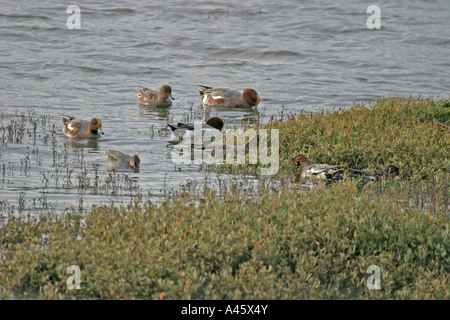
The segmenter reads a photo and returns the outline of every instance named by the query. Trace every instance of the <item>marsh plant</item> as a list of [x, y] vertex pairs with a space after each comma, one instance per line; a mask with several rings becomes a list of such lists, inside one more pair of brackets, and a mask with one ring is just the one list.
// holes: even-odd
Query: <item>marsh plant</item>
[[86, 196], [96, 196], [111, 200], [117, 200], [122, 197], [133, 197], [141, 192], [136, 178], [120, 172], [105, 172], [99, 168], [99, 164], [86, 159], [86, 153], [85, 148], [96, 148], [95, 142], [72, 141], [60, 140], [55, 125], [49, 115], [39, 115], [32, 109], [27, 109], [26, 112], [11, 114], [0, 113], [0, 134], [4, 157], [0, 157], [0, 182], [9, 193], [9, 188], [21, 190], [13, 195], [5, 194], [0, 197], [2, 215], [9, 216], [16, 214], [23, 217], [25, 213], [39, 214], [42, 210], [56, 210], [57, 194], [66, 199], [72, 198], [67, 205], [78, 203], [78, 208], [81, 208]]
[[45, 142], [47, 142], [49, 138], [55, 136], [55, 126], [50, 124], [50, 115], [37, 115], [34, 109], [29, 108], [25, 113], [18, 113], [16, 112], [14, 116], [9, 116], [4, 113], [0, 113], [0, 131], [2, 146], [6, 147], [8, 143], [17, 144], [21, 143], [24, 138], [26, 137], [30, 139], [32, 144], [35, 145], [37, 139], [41, 139]]
[[[204, 181], [192, 179], [176, 190], [168, 190], [160, 203], [154, 203], [139, 194], [127, 204], [96, 205], [80, 214], [76, 209], [54, 214], [46, 211], [37, 216], [25, 219], [12, 215], [0, 220], [0, 297], [19, 299], [368, 299], [449, 299], [449, 247], [449, 146], [450, 104], [447, 100], [381, 98], [374, 106], [356, 105], [348, 108], [315, 113], [283, 114], [263, 125], [258, 124], [254, 127], [279, 131], [279, 171], [273, 176], [261, 176], [260, 164], [206, 165], [201, 167], [210, 173]], [[367, 182], [345, 176], [341, 181], [310, 185], [301, 176], [299, 168], [291, 163], [292, 155], [299, 153], [305, 154], [316, 163], [342, 164], [358, 169], [380, 169], [391, 162], [400, 168], [398, 176]], [[86, 161], [81, 167], [61, 165], [62, 180], [46, 175], [47, 186], [60, 187], [69, 185], [79, 194], [81, 207], [88, 192], [106, 193], [102, 185], [120, 192], [136, 192], [133, 181], [104, 177]], [[72, 290], [67, 286], [67, 268], [73, 265], [79, 266], [81, 280], [80, 289]], [[19, 206], [22, 211], [27, 205], [26, 194], [20, 194]], [[3, 163], [4, 176], [16, 167]], [[374, 275], [376, 279], [372, 290], [368, 285]], [[367, 273], [375, 266], [376, 274]], [[69, 152], [67, 163], [74, 154]], [[0, 201], [2, 208], [9, 203]]]
[[[180, 192], [173, 196], [168, 196], [159, 206], [138, 200], [127, 205], [113, 205], [95, 206], [83, 216], [73, 211], [56, 216], [42, 214], [38, 219], [26, 222], [13, 217], [0, 228], [0, 249], [4, 255], [3, 262], [0, 266], [1, 296], [8, 297], [14, 292], [14, 298], [87, 299], [234, 299], [448, 299], [450, 294], [448, 287], [448, 217], [441, 211], [428, 216], [399, 198], [402, 194], [379, 193], [372, 189], [360, 190], [355, 181], [348, 180], [330, 187], [321, 186], [307, 190], [295, 183], [279, 185], [277, 192], [262, 189], [258, 197], [248, 196], [245, 187], [224, 183], [222, 197], [210, 187], [197, 189], [195, 198], [190, 192]], [[80, 290], [70, 290], [66, 284], [68, 277], [65, 270], [75, 262], [80, 267], [82, 280]], [[381, 268], [381, 290], [371, 290], [365, 285], [370, 275], [366, 271], [372, 264]]]

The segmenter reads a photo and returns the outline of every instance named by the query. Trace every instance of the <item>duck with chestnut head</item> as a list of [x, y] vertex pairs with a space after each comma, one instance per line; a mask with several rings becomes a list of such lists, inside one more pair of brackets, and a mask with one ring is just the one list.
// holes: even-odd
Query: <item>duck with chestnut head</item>
[[134, 171], [139, 170], [140, 164], [140, 158], [135, 154], [131, 156], [122, 152], [114, 150], [109, 150], [104, 154], [106, 155], [107, 167], [108, 170], [125, 169], [130, 169]]
[[341, 177], [343, 172], [344, 172], [343, 165], [316, 164], [310, 161], [305, 155], [301, 154], [297, 154], [291, 158], [291, 163], [301, 168], [301, 176], [304, 178], [317, 178], [321, 180], [334, 180]]
[[63, 117], [63, 125], [64, 123], [63, 130], [64, 135], [70, 138], [98, 138], [104, 133], [102, 129], [102, 121], [98, 118], [93, 118], [89, 121], [75, 118], [67, 115], [68, 119]]
[[396, 166], [391, 164], [387, 166], [382, 170], [359, 170], [346, 167], [348, 166], [342, 165], [316, 164], [312, 162], [303, 154], [296, 154], [291, 159], [292, 164], [301, 168], [301, 176], [305, 178], [310, 178], [315, 177], [324, 180], [339, 180], [343, 178], [344, 173], [348, 174], [349, 177], [354, 178], [360, 178], [366, 181], [375, 181], [384, 178], [393, 178], [399, 174], [399, 168]]
[[201, 96], [204, 107], [221, 107], [240, 108], [257, 107], [260, 102], [260, 97], [258, 93], [253, 89], [248, 88], [244, 89], [242, 93], [239, 91], [226, 88], [216, 88], [205, 86], [200, 86], [203, 88], [198, 90]]

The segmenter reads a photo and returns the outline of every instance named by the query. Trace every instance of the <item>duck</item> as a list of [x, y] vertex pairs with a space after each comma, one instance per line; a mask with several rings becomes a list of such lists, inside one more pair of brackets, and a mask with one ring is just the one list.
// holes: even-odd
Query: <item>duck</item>
[[199, 86], [203, 88], [198, 90], [201, 96], [204, 107], [229, 107], [240, 108], [257, 107], [260, 102], [260, 97], [258, 93], [253, 89], [248, 88], [243, 90], [242, 94], [237, 90], [233, 90], [226, 88], [216, 88], [200, 85]]
[[312, 163], [304, 154], [298, 154], [292, 157], [291, 161], [294, 165], [301, 166], [302, 169], [301, 174], [302, 177], [307, 178], [316, 177], [323, 180], [339, 180], [343, 178], [344, 172], [347, 172], [350, 177], [355, 178], [361, 178], [366, 181], [375, 181], [383, 177], [392, 178], [399, 174], [399, 168], [396, 166], [391, 164], [387, 166], [382, 170], [360, 170], [349, 168], [345, 168], [345, 165], [339, 165], [317, 164]]
[[[206, 134], [206, 137], [215, 137], [222, 134], [225, 124], [224, 120], [218, 117], [212, 117], [206, 121], [206, 123], [201, 124], [201, 141], [203, 142], [203, 138]], [[167, 124], [172, 131], [172, 140], [178, 141], [182, 140], [182, 137], [189, 133], [190, 137], [194, 138], [196, 124], [192, 123], [179, 123], [176, 125]], [[197, 126], [200, 126], [198, 123]]]
[[131, 156], [128, 155], [122, 152], [114, 150], [109, 150], [105, 152], [107, 164], [107, 168], [110, 169], [138, 169], [140, 165], [140, 158], [135, 154]]
[[317, 178], [320, 180], [336, 180], [342, 178], [342, 173], [343, 175], [345, 165], [340, 165], [318, 164], [314, 163], [309, 160], [304, 154], [298, 154], [292, 157], [291, 162], [295, 165], [301, 167], [301, 176], [304, 178]]
[[62, 131], [65, 136], [72, 138], [97, 138], [104, 134], [102, 127], [102, 121], [98, 118], [93, 118], [89, 121], [85, 120], [77, 119], [71, 116], [65, 116], [69, 118], [62, 118], [64, 126]]
[[[224, 127], [224, 122], [221, 118], [217, 117], [211, 117], [211, 118], [207, 120], [205, 124], [202, 124], [202, 133], [203, 133], [208, 130], [217, 130], [222, 131]], [[178, 125], [174, 125], [168, 124], [173, 133], [177, 130], [180, 130], [180, 134], [183, 135], [188, 131], [194, 132], [195, 127], [195, 123], [187, 123], [189, 124], [181, 123], [176, 124]]]
[[371, 181], [376, 181], [380, 179], [381, 178], [393, 178], [399, 174], [399, 168], [393, 164], [389, 164], [382, 170], [359, 170], [350, 168], [348, 169], [350, 177], [358, 178], [362, 177], [364, 180]]
[[158, 91], [152, 90], [147, 88], [139, 89], [139, 102], [144, 105], [148, 106], [159, 107], [169, 107], [172, 105], [172, 101], [169, 99], [175, 100], [172, 95], [172, 91], [170, 85], [163, 85]]

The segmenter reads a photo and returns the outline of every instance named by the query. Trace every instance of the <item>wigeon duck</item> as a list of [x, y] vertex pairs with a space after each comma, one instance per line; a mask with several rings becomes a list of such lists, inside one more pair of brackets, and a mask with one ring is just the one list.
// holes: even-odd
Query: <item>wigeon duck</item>
[[63, 128], [63, 132], [67, 137], [74, 138], [96, 138], [100, 137], [104, 133], [102, 129], [102, 123], [100, 119], [94, 117], [91, 121], [77, 119], [68, 115], [68, 119], [64, 118], [62, 119], [64, 124]]
[[[205, 123], [201, 125], [201, 136], [195, 136], [196, 134], [200, 134], [195, 131], [195, 124], [193, 123], [186, 124], [182, 123], [178, 123], [177, 125], [172, 125], [168, 124], [172, 131], [171, 143], [178, 143], [184, 139], [186, 134], [188, 134], [192, 142], [195, 138], [200, 143], [204, 143], [206, 137], [206, 140], [212, 141], [222, 135], [222, 131], [224, 127], [224, 121], [217, 117], [212, 117]], [[200, 127], [200, 124], [196, 125]]]
[[302, 169], [301, 173], [302, 177], [309, 178], [314, 176], [321, 179], [334, 180], [342, 179], [344, 171], [348, 172], [349, 176], [355, 178], [361, 178], [365, 180], [374, 181], [381, 177], [393, 177], [399, 174], [399, 169], [394, 165], [387, 165], [382, 171], [378, 170], [368, 171], [370, 170], [358, 170], [350, 168], [344, 169], [345, 165], [336, 165], [334, 166], [326, 164], [314, 164], [302, 154], [298, 154], [292, 157], [291, 161], [294, 165], [301, 166]]
[[[216, 117], [212, 117], [204, 124], [202, 124], [202, 134], [208, 130], [217, 130], [222, 131], [224, 127], [224, 121], [220, 118]], [[177, 125], [173, 125], [169, 124], [168, 125], [174, 133], [176, 130], [180, 130], [178, 135], [177, 136], [186, 134], [186, 130], [193, 132], [195, 128], [195, 124], [193, 123], [186, 124], [184, 123], [178, 123]]]
[[291, 161], [294, 165], [301, 166], [301, 176], [305, 178], [310, 178], [314, 177], [323, 180], [335, 180], [341, 178], [343, 171], [343, 165], [338, 165], [318, 164], [312, 163], [307, 157], [302, 154], [298, 154], [292, 157]]
[[107, 164], [108, 169], [135, 169], [139, 168], [140, 164], [140, 159], [135, 153], [132, 157], [126, 154], [119, 151], [112, 150], [108, 150], [105, 154], [106, 154], [106, 158]]
[[172, 101], [169, 99], [175, 100], [171, 93], [171, 87], [168, 85], [163, 85], [158, 91], [152, 90], [145, 88], [139, 90], [139, 102], [144, 105], [156, 107], [169, 107], [172, 105]]
[[198, 91], [202, 98], [203, 106], [208, 107], [212, 106], [215, 107], [253, 107], [258, 105], [260, 101], [260, 97], [258, 93], [253, 89], [246, 89], [241, 93], [237, 90], [232, 90], [224, 88], [214, 88], [206, 86], [199, 86], [203, 88]]
[[348, 170], [351, 177], [357, 178], [362, 177], [364, 180], [375, 181], [383, 177], [388, 178], [392, 178], [398, 175], [399, 173], [399, 169], [397, 166], [393, 165], [388, 165], [382, 170], [358, 170], [349, 168]]

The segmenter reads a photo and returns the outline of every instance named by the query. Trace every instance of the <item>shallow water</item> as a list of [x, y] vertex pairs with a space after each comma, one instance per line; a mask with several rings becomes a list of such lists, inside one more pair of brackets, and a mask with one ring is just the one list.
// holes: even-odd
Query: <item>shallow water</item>
[[[368, 4], [359, 0], [336, 4], [334, 0], [309, 3], [295, 1], [280, 1], [271, 4], [258, 1], [208, 1], [196, 3], [181, 1], [112, 1], [95, 3], [82, 1], [75, 2], [81, 9], [81, 30], [67, 30], [67, 6], [55, 1], [14, 1], [3, 3], [0, 18], [0, 107], [3, 127], [22, 118], [25, 134], [20, 141], [7, 141], [0, 148], [0, 209], [3, 213], [14, 211], [36, 211], [41, 208], [59, 211], [71, 206], [83, 210], [92, 204], [110, 200], [127, 201], [132, 194], [140, 193], [158, 198], [169, 188], [179, 188], [180, 184], [216, 177], [202, 171], [195, 165], [175, 166], [170, 159], [168, 122], [201, 119], [216, 115], [224, 118], [228, 127], [238, 126], [245, 120], [265, 120], [282, 112], [314, 111], [352, 105], [353, 101], [372, 103], [379, 97], [394, 96], [428, 96], [448, 98], [450, 69], [448, 13], [450, 1], [414, 1], [396, 4], [386, 1], [376, 2], [381, 9], [381, 30], [369, 30], [366, 25]], [[242, 89], [249, 87], [257, 89], [262, 99], [258, 110], [202, 110], [196, 84]], [[96, 116], [102, 119], [105, 135], [98, 141], [72, 141], [61, 134], [63, 114], [86, 119]], [[141, 159], [140, 173], [105, 173], [105, 151], [109, 149], [138, 154]], [[138, 89], [143, 86], [156, 89], [163, 84], [171, 84], [175, 100], [173, 106], [164, 110], [140, 106], [138, 102]], [[80, 185], [83, 177], [90, 182], [87, 186]]]

